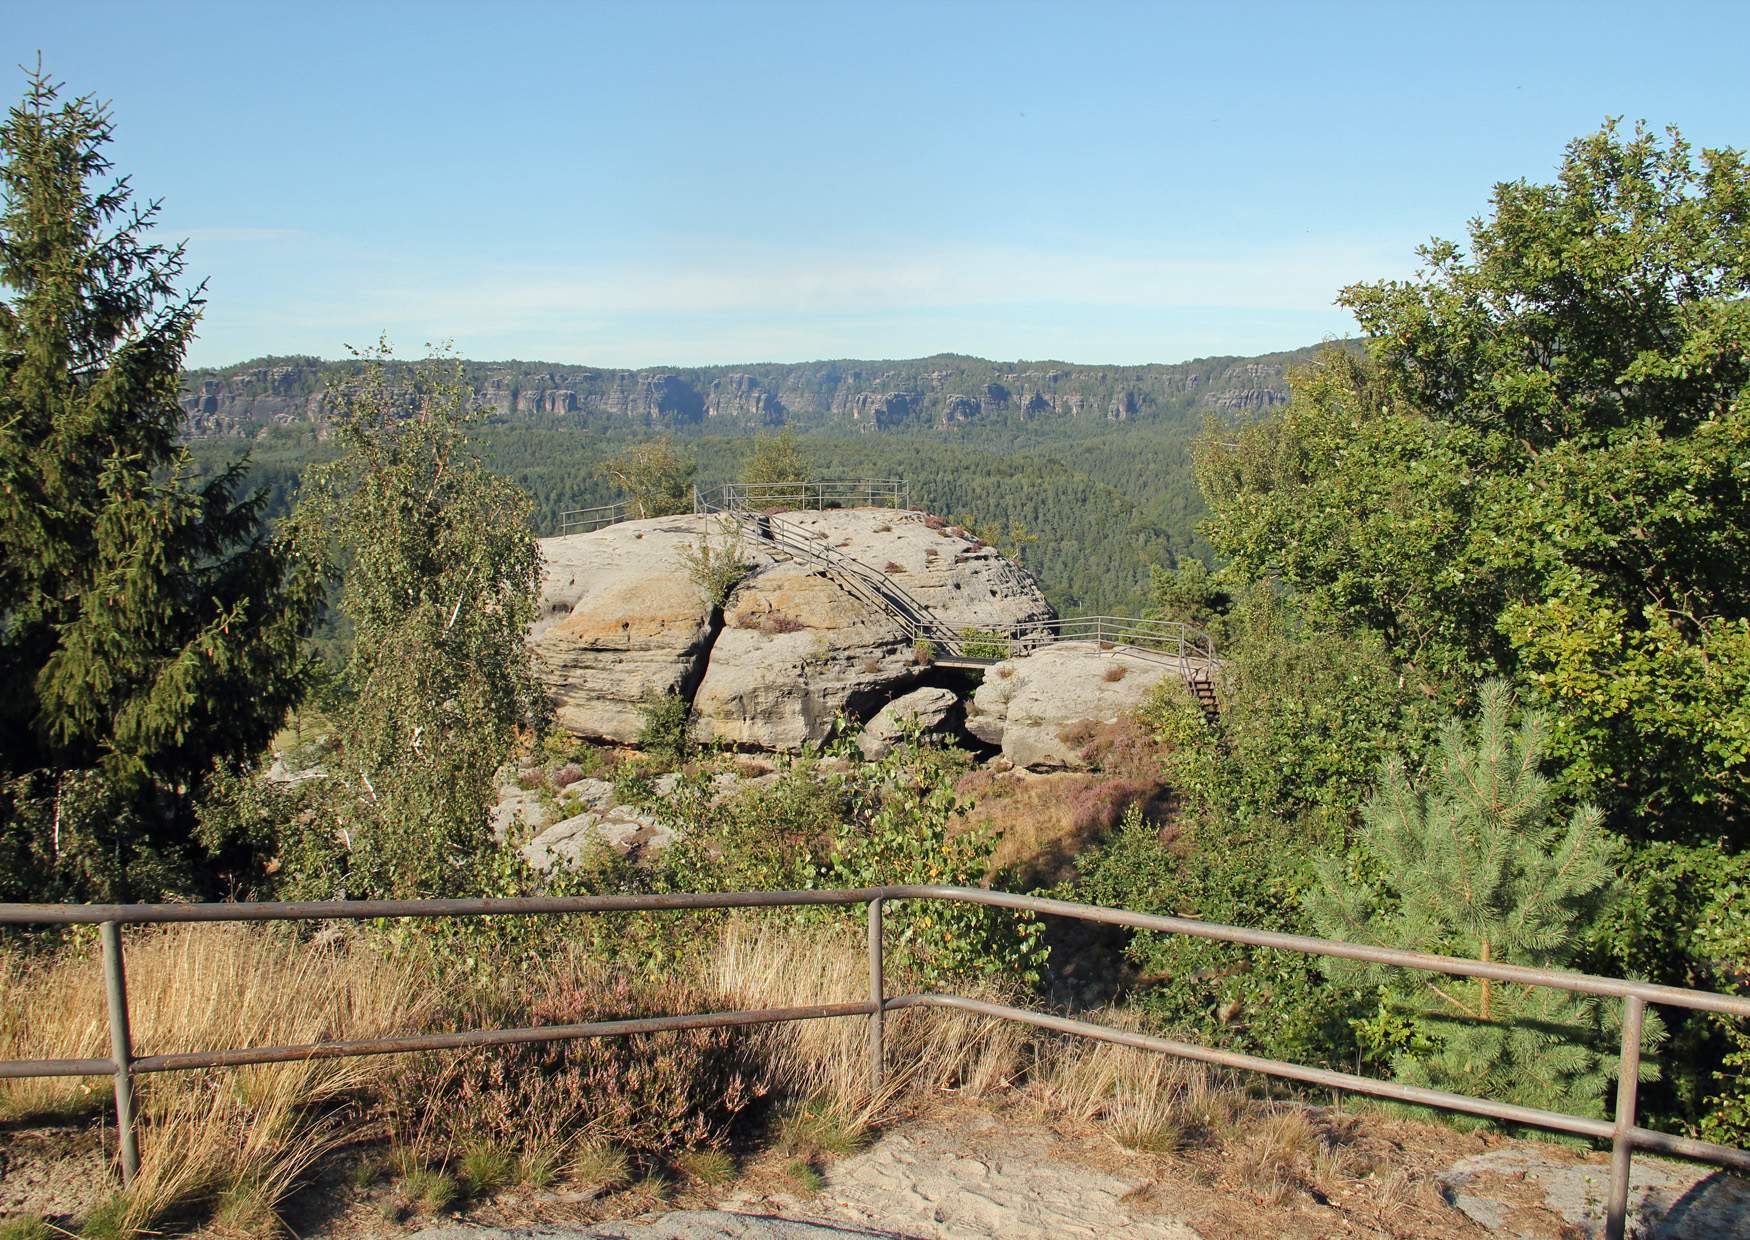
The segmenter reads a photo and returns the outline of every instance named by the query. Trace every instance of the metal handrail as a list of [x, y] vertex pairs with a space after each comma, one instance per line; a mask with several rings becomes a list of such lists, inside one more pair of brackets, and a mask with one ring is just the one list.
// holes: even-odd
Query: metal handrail
[[623, 501], [611, 504], [579, 509], [563, 510], [557, 514], [558, 535], [593, 532], [630, 518], [629, 505]]
[[823, 479], [770, 483], [726, 483], [716, 490], [722, 507], [761, 507], [776, 502], [784, 502], [800, 508], [823, 510], [827, 507], [855, 506], [905, 508], [910, 504], [909, 484], [902, 478], [874, 478], [870, 479]]
[[[1750, 998], [1611, 977], [1459, 958], [964, 887], [894, 885], [841, 890], [479, 899], [112, 905], [0, 904], [0, 924], [98, 924], [101, 931], [112, 1049], [110, 1059], [0, 1060], [0, 1078], [113, 1074], [124, 1179], [130, 1183], [139, 1168], [132, 1077], [143, 1073], [612, 1036], [658, 1031], [859, 1016], [868, 1018], [871, 1092], [880, 1088], [885, 1076], [884, 1013], [915, 1007], [949, 1007], [1218, 1066], [1603, 1140], [1612, 1143], [1612, 1171], [1606, 1235], [1616, 1240], [1624, 1236], [1630, 1164], [1635, 1149], [1656, 1151], [1750, 1173], [1750, 1151], [1650, 1130], [1635, 1123], [1645, 1004], [1652, 1003], [1750, 1018]], [[870, 999], [858, 1002], [724, 1012], [134, 1057], [129, 1029], [121, 925], [142, 924], [522, 915], [867, 904]], [[886, 995], [884, 978], [883, 903], [898, 899], [943, 900], [1419, 970], [1548, 987], [1624, 1001], [1614, 1121], [1608, 1121], [1403, 1084], [1172, 1040], [953, 994]]]

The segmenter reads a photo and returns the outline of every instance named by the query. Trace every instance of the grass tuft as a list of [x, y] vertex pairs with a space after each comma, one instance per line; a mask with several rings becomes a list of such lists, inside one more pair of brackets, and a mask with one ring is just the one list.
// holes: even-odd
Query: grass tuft
[[77, 1230], [80, 1240], [129, 1240], [138, 1230], [129, 1222], [134, 1208], [127, 1194], [115, 1194], [89, 1211], [82, 1220]]
[[725, 1151], [708, 1149], [682, 1151], [675, 1159], [675, 1168], [682, 1176], [708, 1186], [716, 1186], [728, 1183], [736, 1177], [736, 1166], [733, 1158]]
[[821, 1171], [804, 1158], [795, 1158], [784, 1165], [783, 1172], [798, 1193], [809, 1195], [820, 1193], [827, 1187], [827, 1179]]
[[213, 1216], [214, 1231], [221, 1236], [244, 1238], [248, 1240], [266, 1240], [281, 1233], [283, 1226], [266, 1191], [259, 1185], [239, 1182], [224, 1190], [217, 1198]]
[[0, 1221], [0, 1240], [50, 1240], [51, 1232], [47, 1224], [41, 1219], [32, 1217], [18, 1217]]
[[462, 1198], [462, 1187], [455, 1178], [437, 1168], [419, 1167], [403, 1176], [398, 1185], [401, 1195], [409, 1205], [431, 1214], [441, 1213], [457, 1204]]
[[539, 1190], [549, 1189], [557, 1180], [559, 1175], [558, 1156], [554, 1151], [545, 1149], [525, 1154], [517, 1165], [517, 1179], [522, 1185]]
[[499, 1146], [484, 1141], [470, 1146], [463, 1154], [457, 1166], [457, 1178], [468, 1196], [478, 1196], [488, 1194], [512, 1182], [518, 1173], [517, 1161], [513, 1154]]
[[777, 1133], [779, 1146], [784, 1152], [808, 1158], [823, 1157], [842, 1157], [859, 1151], [868, 1144], [870, 1135], [867, 1126], [846, 1114], [824, 1098], [815, 1098], [801, 1105], [789, 1108], [780, 1116]]
[[584, 1146], [571, 1159], [565, 1169], [565, 1178], [581, 1189], [598, 1195], [621, 1188], [630, 1182], [631, 1174], [630, 1162], [626, 1151], [616, 1146], [591, 1144]]

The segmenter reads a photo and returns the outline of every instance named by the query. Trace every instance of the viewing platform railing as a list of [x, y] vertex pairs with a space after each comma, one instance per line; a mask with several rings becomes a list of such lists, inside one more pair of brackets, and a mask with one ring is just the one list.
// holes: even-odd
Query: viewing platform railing
[[993, 658], [1022, 657], [1050, 644], [1065, 642], [1092, 642], [1103, 648], [1168, 663], [1212, 665], [1217, 661], [1211, 637], [1203, 631], [1183, 622], [1144, 618], [1096, 615], [1055, 619], [1030, 623], [1006, 633], [960, 630], [958, 637], [963, 652]]
[[[910, 485], [902, 478], [877, 479], [831, 479], [763, 484], [727, 483], [713, 492], [696, 492], [714, 508], [751, 510], [782, 509], [792, 510], [855, 507], [884, 507], [902, 509], [910, 507]], [[710, 510], [696, 506], [696, 511]]]
[[[884, 1014], [908, 1008], [950, 1007], [1080, 1037], [1152, 1051], [1210, 1065], [1606, 1141], [1613, 1151], [1605, 1235], [1621, 1240], [1625, 1233], [1630, 1166], [1634, 1150], [1649, 1150], [1750, 1174], [1750, 1151], [1639, 1127], [1636, 1120], [1645, 1007], [1649, 1003], [1750, 1018], [1750, 998], [1579, 973], [1436, 955], [969, 888], [938, 886], [886, 886], [843, 890], [477, 899], [130, 905], [0, 904], [0, 924], [94, 924], [100, 927], [111, 1053], [107, 1058], [0, 1061], [0, 1078], [110, 1076], [113, 1080], [122, 1173], [127, 1184], [139, 1173], [134, 1079], [142, 1074], [382, 1054], [436, 1051], [666, 1031], [848, 1017], [868, 1020], [870, 1094], [885, 1081]], [[865, 1001], [525, 1027], [136, 1056], [130, 1031], [122, 925], [530, 915], [866, 904], [869, 996]], [[1507, 1103], [1255, 1056], [947, 993], [886, 994], [883, 905], [892, 900], [950, 901], [1431, 972], [1552, 988], [1623, 1001], [1613, 1120]]]
[[557, 534], [562, 535], [592, 532], [631, 518], [629, 506], [623, 502], [589, 508], [565, 510], [558, 513]]

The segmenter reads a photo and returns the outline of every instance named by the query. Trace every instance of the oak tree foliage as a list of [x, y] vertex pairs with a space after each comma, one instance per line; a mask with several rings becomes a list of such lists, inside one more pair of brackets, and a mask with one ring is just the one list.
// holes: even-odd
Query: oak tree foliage
[[1461, 703], [1484, 677], [1504, 672], [1532, 702], [1549, 708], [1549, 754], [1574, 794], [1595, 798], [1617, 826], [1640, 835], [1690, 839], [1727, 829], [1741, 845], [1750, 813], [1750, 372], [1750, 170], [1737, 150], [1695, 150], [1679, 136], [1610, 125], [1569, 145], [1553, 184], [1499, 184], [1488, 216], [1472, 221], [1468, 244], [1432, 241], [1417, 279], [1355, 285], [1342, 296], [1372, 340], [1370, 360], [1330, 353], [1299, 379], [1287, 414], [1253, 430], [1209, 436], [1198, 469], [1212, 508], [1209, 537], [1244, 575], [1276, 574], [1346, 618], [1379, 631], [1426, 691]]

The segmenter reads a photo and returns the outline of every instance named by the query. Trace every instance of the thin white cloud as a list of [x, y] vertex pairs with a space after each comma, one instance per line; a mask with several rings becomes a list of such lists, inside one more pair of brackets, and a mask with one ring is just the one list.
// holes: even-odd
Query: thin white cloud
[[201, 360], [296, 350], [335, 354], [341, 344], [374, 341], [383, 330], [406, 352], [425, 340], [454, 339], [465, 354], [637, 366], [854, 356], [912, 356], [942, 351], [1109, 362], [1172, 361], [1201, 354], [1262, 352], [1352, 331], [1351, 319], [1332, 304], [1340, 288], [1356, 280], [1408, 273], [1407, 246], [1382, 241], [1254, 250], [1234, 259], [1182, 254], [1128, 256], [987, 246], [901, 252], [713, 251], [707, 247], [598, 264], [493, 264], [460, 260], [421, 268], [359, 257], [347, 282], [316, 292], [283, 295], [242, 322], [225, 323], [223, 307], [210, 308]]
[[1382, 270], [1384, 255], [1328, 250], [1255, 254], [1242, 259], [1132, 258], [989, 250], [941, 250], [927, 255], [790, 255], [768, 261], [720, 261], [683, 268], [656, 264], [566, 269], [544, 266], [449, 269], [441, 280], [385, 280], [351, 305], [352, 310], [402, 318], [410, 311], [455, 325], [459, 335], [475, 324], [497, 331], [553, 324], [554, 319], [611, 319], [624, 315], [794, 314], [1048, 305], [1144, 310], [1214, 307], [1268, 311], [1328, 310], [1341, 286]]

